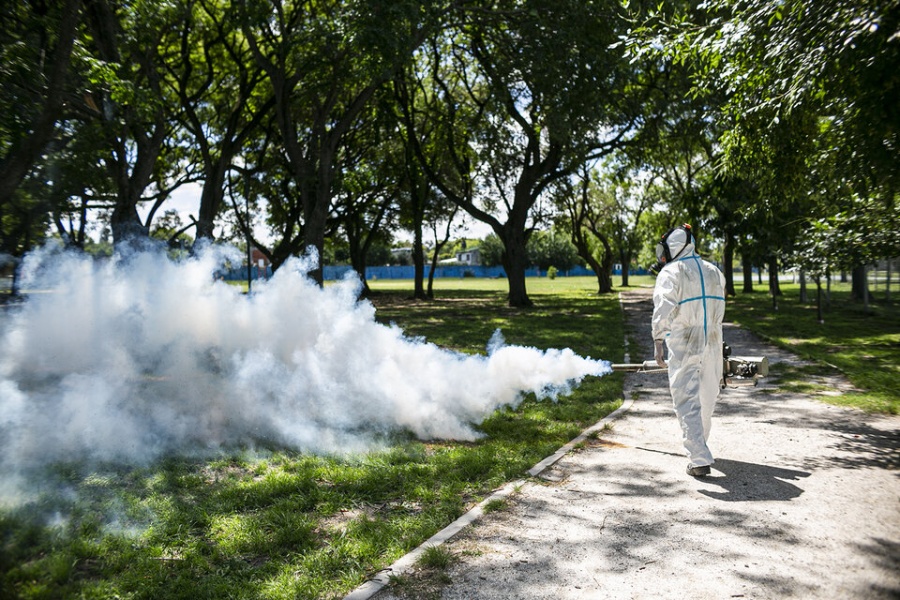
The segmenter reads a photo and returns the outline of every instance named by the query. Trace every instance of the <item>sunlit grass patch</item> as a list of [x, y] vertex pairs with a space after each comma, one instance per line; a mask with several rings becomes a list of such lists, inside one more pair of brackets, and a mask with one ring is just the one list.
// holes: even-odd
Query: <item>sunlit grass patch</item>
[[897, 382], [900, 377], [900, 306], [882, 301], [871, 304], [867, 312], [862, 303], [853, 302], [845, 286], [835, 286], [830, 305], [824, 314], [824, 323], [819, 323], [815, 303], [799, 303], [798, 285], [782, 284], [784, 295], [778, 300], [778, 311], [773, 309], [771, 296], [762, 292], [739, 294], [734, 298], [729, 298], [725, 317], [816, 364], [818, 371], [777, 372], [784, 381], [785, 389], [807, 393], [823, 392], [820, 381], [802, 382], [812, 375], [816, 378], [840, 373], [852, 383], [856, 390], [843, 390], [837, 395], [818, 393], [817, 397], [830, 403], [853, 406], [867, 411], [900, 414], [900, 396], [897, 392]]
[[771, 365], [769, 377], [772, 382], [777, 382], [781, 390], [797, 393], [816, 393], [820, 391], [828, 391], [834, 389], [827, 381], [828, 377], [835, 377], [841, 374], [831, 366], [820, 364], [795, 365], [783, 362]]

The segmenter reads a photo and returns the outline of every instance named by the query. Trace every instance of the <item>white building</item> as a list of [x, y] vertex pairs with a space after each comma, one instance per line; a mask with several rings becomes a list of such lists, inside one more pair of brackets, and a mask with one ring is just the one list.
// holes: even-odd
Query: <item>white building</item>
[[456, 252], [456, 262], [463, 265], [473, 266], [477, 266], [481, 264], [480, 249], [478, 248], [474, 248], [470, 249], [466, 249]]

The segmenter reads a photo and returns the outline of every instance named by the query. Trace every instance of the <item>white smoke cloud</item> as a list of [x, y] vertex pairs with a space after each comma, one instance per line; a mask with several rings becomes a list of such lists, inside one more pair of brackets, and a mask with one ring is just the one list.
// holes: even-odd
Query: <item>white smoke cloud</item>
[[408, 429], [421, 439], [477, 439], [475, 426], [500, 407], [517, 405], [526, 391], [553, 398], [584, 377], [609, 373], [609, 363], [576, 356], [570, 349], [548, 350], [504, 345], [499, 331], [490, 342], [488, 355], [463, 355], [405, 335], [399, 328], [376, 323], [372, 304], [357, 300], [361, 284], [354, 278], [321, 288], [305, 276], [313, 263], [308, 259], [291, 259], [268, 282], [256, 282], [250, 296], [212, 276], [226, 259], [240, 259], [235, 250], [212, 247], [193, 258], [174, 263], [161, 252], [142, 251], [98, 261], [82, 255], [49, 250], [30, 255], [23, 264], [22, 288], [32, 290], [26, 303], [0, 319], [0, 476], [62, 460], [96, 460], [141, 464], [170, 453], [194, 455], [266, 442], [317, 453], [367, 449], [378, 433]]

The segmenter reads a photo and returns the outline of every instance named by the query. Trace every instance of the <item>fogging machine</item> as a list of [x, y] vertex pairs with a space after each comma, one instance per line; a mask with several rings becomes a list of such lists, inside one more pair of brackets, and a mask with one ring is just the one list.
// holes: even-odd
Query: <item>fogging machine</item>
[[[760, 356], [731, 356], [731, 349], [728, 345], [723, 343], [723, 387], [749, 385], [758, 385], [758, 379], [768, 375], [769, 367], [767, 358]], [[646, 360], [640, 363], [611, 364], [612, 370], [622, 372], [651, 373], [667, 372], [667, 368], [659, 366], [655, 360]]]

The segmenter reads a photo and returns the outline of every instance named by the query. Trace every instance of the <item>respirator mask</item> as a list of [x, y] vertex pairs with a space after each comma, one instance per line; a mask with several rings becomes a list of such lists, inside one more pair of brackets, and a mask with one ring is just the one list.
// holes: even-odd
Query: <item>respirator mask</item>
[[667, 231], [656, 246], [655, 251], [658, 262], [650, 268], [650, 271], [655, 274], [659, 272], [664, 265], [678, 258], [689, 244], [693, 242], [694, 238], [689, 224], [684, 224]]

